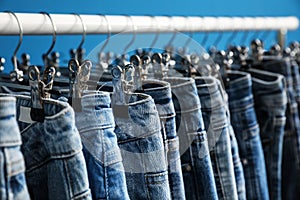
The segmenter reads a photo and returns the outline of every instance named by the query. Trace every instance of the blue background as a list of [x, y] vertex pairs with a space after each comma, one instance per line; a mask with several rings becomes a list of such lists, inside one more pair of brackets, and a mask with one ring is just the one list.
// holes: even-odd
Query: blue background
[[[171, 0], [157, 1], [159, 0], [146, 1], [130, 0], [132, 1], [118, 0], [105, 1], [95, 0], [30, 0], [26, 1], [22, 0], [0, 0], [0, 11], [8, 10], [16, 12], [36, 12], [45, 11], [51, 13], [69, 13], [92, 14], [123, 15], [121, 14], [136, 15], [172, 15], [195, 16], [288, 16], [292, 15], [300, 17], [300, 0], [232, 0], [211, 0], [207, 1], [193, 0]], [[51, 36], [25, 36], [21, 48], [18, 53], [18, 57], [24, 52], [31, 54], [31, 64], [42, 64], [41, 56], [49, 47], [51, 43]], [[62, 62], [65, 63], [69, 58], [69, 49], [77, 47], [81, 39], [81, 36], [58, 36], [54, 50], [60, 52], [62, 57]], [[5, 66], [7, 71], [10, 71], [12, 65], [10, 61], [15, 47], [18, 41], [18, 37], [14, 36], [0, 36], [0, 56], [6, 58], [7, 62]], [[91, 51], [96, 44], [105, 39], [105, 35], [92, 35], [87, 37], [84, 46], [87, 52]], [[245, 41], [241, 41], [245, 33], [239, 33], [235, 39], [236, 44], [242, 43], [249, 44], [252, 38], [256, 33], [250, 33]], [[267, 48], [276, 42], [276, 32], [270, 32], [264, 39]], [[300, 29], [288, 33], [287, 42], [300, 39]], [[219, 34], [213, 33], [209, 35], [208, 46], [214, 43]], [[218, 45], [219, 48], [224, 48], [229, 34], [224, 34], [221, 41]], [[204, 36], [204, 33], [193, 34], [193, 39], [200, 42]], [[265, 33], [260, 33], [261, 37]]]

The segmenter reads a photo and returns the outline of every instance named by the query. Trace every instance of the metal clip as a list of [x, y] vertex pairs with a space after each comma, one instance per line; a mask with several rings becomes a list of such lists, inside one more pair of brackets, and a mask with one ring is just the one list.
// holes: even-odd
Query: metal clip
[[112, 80], [114, 88], [114, 91], [112, 97], [112, 105], [124, 105], [125, 103], [125, 99], [124, 92], [122, 84], [122, 80], [124, 76], [124, 74], [122, 72], [122, 68], [120, 66], [116, 65], [112, 67], [111, 73], [113, 78]]
[[54, 66], [49, 66], [45, 68], [43, 76], [43, 81], [45, 85], [45, 98], [50, 98], [50, 94], [49, 92], [52, 88], [53, 87], [54, 79], [56, 72], [56, 70]]
[[70, 105], [72, 105], [75, 111], [80, 112], [81, 110], [81, 99], [83, 91], [88, 89], [88, 87], [87, 83], [89, 79], [92, 65], [91, 61], [87, 60], [83, 61], [81, 67], [76, 59], [71, 59], [68, 64], [69, 68], [69, 82], [70, 86], [69, 97], [69, 101]]
[[162, 55], [159, 53], [154, 53], [152, 57], [153, 68], [154, 78], [158, 79], [162, 79], [163, 77], [163, 72], [162, 59]]
[[124, 79], [122, 80], [123, 84], [123, 91], [130, 92], [132, 92], [134, 88], [134, 79], [135, 69], [133, 65], [131, 64], [127, 64], [124, 69]]
[[74, 92], [74, 88], [73, 90], [76, 81], [76, 77], [78, 73], [79, 63], [77, 60], [73, 59], [71, 59], [68, 64], [69, 72], [69, 97], [72, 98]]
[[133, 65], [134, 69], [134, 79], [133, 77], [134, 90], [142, 90], [142, 73], [141, 60], [139, 56], [135, 55], [134, 55], [130, 57], [130, 63]]
[[145, 54], [142, 58], [142, 80], [146, 80], [148, 76], [149, 72], [148, 71], [151, 61], [151, 60], [150, 56], [146, 55]]
[[44, 121], [44, 117], [43, 102], [43, 98], [45, 98], [45, 93], [44, 88], [45, 90], [45, 85], [40, 79], [40, 73], [37, 67], [35, 66], [30, 66], [29, 69], [28, 73], [29, 79], [29, 83], [31, 87], [31, 100], [32, 106], [30, 114], [33, 121], [43, 122]]

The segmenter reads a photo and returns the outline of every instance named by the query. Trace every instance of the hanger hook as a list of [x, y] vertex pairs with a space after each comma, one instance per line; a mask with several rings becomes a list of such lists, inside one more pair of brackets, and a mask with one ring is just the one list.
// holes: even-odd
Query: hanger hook
[[74, 13], [73, 14], [79, 18], [81, 22], [83, 31], [82, 38], [82, 39], [77, 49], [76, 57], [75, 57], [77, 60], [77, 56], [79, 55], [77, 55], [79, 50], [83, 48], [82, 47], [85, 41], [86, 35], [86, 29], [87, 31], [86, 25], [83, 20], [81, 16], [81, 15]]
[[271, 31], [267, 30], [263, 32], [261, 36], [260, 35], [261, 40], [266, 40], [266, 38], [270, 35]]
[[243, 37], [241, 39], [241, 43], [240, 41], [241, 45], [245, 45], [247, 39], [249, 35], [249, 31], [244, 31]]
[[169, 18], [170, 23], [172, 27], [173, 34], [167, 45], [167, 46], [171, 46], [176, 37], [177, 33], [176, 31], [177, 31], [174, 27], [173, 23], [172, 22], [174, 18], [172, 16], [168, 16]]
[[221, 30], [218, 35], [218, 36], [214, 42], [213, 46], [214, 45], [216, 47], [217, 47], [221, 40], [223, 36], [223, 32]]
[[134, 33], [132, 38], [130, 42], [125, 46], [123, 53], [124, 56], [130, 46], [132, 45], [136, 38], [136, 34], [137, 28], [133, 21], [132, 17], [128, 15], [124, 15], [128, 18], [132, 25], [133, 33]]
[[105, 21], [106, 21], [107, 29], [107, 34], [108, 32], [107, 37], [107, 39], [106, 39], [104, 44], [103, 45], [100, 50], [100, 54], [102, 53], [104, 49], [107, 45], [110, 39], [111, 35], [111, 26], [108, 20], [106, 15], [100, 14], [99, 14], [100, 16], [104, 17]]
[[259, 30], [256, 30], [253, 35], [252, 38], [252, 40], [258, 39], [260, 34]]
[[237, 31], [233, 31], [229, 38], [228, 37], [226, 44], [228, 48], [232, 43], [232, 42], [236, 36], [237, 35]]
[[207, 32], [205, 32], [205, 34], [201, 42], [201, 45], [205, 48], [207, 42], [209, 37], [209, 33]]
[[13, 55], [13, 59], [14, 71], [16, 72], [20, 70], [18, 70], [17, 57], [17, 53], [22, 43], [23, 39], [23, 28], [17, 16], [14, 12], [8, 11], [5, 12], [9, 13], [14, 16], [18, 24], [19, 30], [19, 41], [17, 46], [14, 51]]
[[148, 51], [152, 51], [152, 50], [154, 46], [158, 40], [159, 34], [159, 28], [158, 23], [156, 17], [152, 15], [153, 16], [149, 16], [152, 18], [152, 22], [155, 21], [156, 30], [156, 34], [155, 37], [152, 42], [150, 46], [150, 50]]
[[[187, 47], [190, 43], [192, 41], [193, 35], [193, 31], [189, 31], [189, 37], [187, 41], [185, 42], [184, 47]], [[190, 17], [187, 16], [186, 19], [189, 20], [190, 20]], [[191, 23], [193, 27], [193, 22], [192, 24], [191, 22], [190, 25]], [[188, 24], [187, 22], [186, 24]], [[194, 28], [192, 27], [192, 29]]]
[[50, 53], [53, 49], [56, 42], [57, 30], [56, 26], [52, 18], [49, 13], [45, 12], [39, 12], [42, 14], [48, 16], [48, 17], [50, 20], [52, 25], [53, 31], [52, 43], [49, 49], [48, 50], [43, 56], [44, 64], [46, 68], [47, 63], [46, 65], [47, 58]]

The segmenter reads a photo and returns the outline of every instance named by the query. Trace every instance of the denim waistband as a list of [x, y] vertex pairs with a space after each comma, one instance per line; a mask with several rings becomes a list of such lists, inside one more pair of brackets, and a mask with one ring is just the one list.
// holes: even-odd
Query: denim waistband
[[118, 135], [118, 141], [125, 141], [136, 138], [141, 138], [155, 134], [159, 133], [161, 128], [160, 126], [160, 122], [157, 110], [153, 99], [149, 95], [136, 93], [125, 93], [126, 98], [129, 99], [129, 103], [124, 105], [118, 106], [113, 105], [113, 109], [116, 125], [121, 129], [124, 134]]
[[195, 80], [191, 78], [180, 78], [182, 77], [177, 78], [173, 77], [175, 78], [165, 78], [162, 80], [169, 82], [171, 85], [171, 90], [173, 98], [174, 99], [178, 99], [178, 102], [181, 109], [178, 111], [176, 109], [176, 113], [178, 112], [183, 113], [187, 113], [198, 109], [202, 107], [201, 106], [198, 96], [197, 98], [197, 89], [195, 84]]
[[266, 60], [265, 58], [262, 65], [262, 69], [269, 71], [269, 72], [278, 73], [282, 75], [286, 78], [286, 83], [288, 86], [292, 85], [292, 81], [291, 66], [291, 61], [289, 57], [281, 58], [277, 58], [269, 57], [271, 58], [266, 57]]
[[286, 73], [290, 65], [290, 59], [287, 57], [283, 58], [277, 57], [270, 57], [266, 56], [263, 61], [262, 64], [262, 68], [268, 69], [272, 70], [273, 73], [278, 73], [284, 75], [290, 75]]
[[229, 103], [230, 109], [242, 109], [246, 107], [253, 106], [253, 102], [252, 87], [251, 75], [248, 73], [236, 71], [228, 71], [227, 76], [228, 77], [230, 81], [228, 83], [226, 87], [226, 91], [228, 95], [230, 100]]
[[157, 80], [152, 80], [151, 79], [143, 81], [143, 87], [144, 93], [149, 95], [154, 99], [160, 118], [164, 118], [173, 117], [175, 116], [175, 110], [173, 105], [171, 89], [170, 85], [168, 82]]
[[287, 103], [286, 86], [284, 76], [275, 73], [254, 69], [250, 69], [247, 71], [251, 74], [253, 87], [253, 92], [260, 94], [264, 96], [263, 100], [267, 102], [266, 105], [268, 105], [271, 107], [276, 107], [281, 105], [285, 105]]
[[94, 129], [98, 129], [111, 128], [115, 126], [113, 114], [111, 107], [111, 103], [110, 94], [106, 92], [88, 91], [90, 92], [85, 92], [83, 97], [81, 98], [82, 110], [81, 112], [76, 112], [75, 118], [76, 120], [76, 126], [80, 132], [89, 131]]
[[21, 145], [21, 137], [19, 131], [18, 125], [16, 121], [16, 99], [13, 97], [0, 95], [0, 143], [0, 147], [14, 146]]
[[219, 89], [219, 85], [218, 80], [212, 77], [196, 77], [195, 79], [202, 108], [200, 109], [205, 110], [213, 110], [225, 105], [224, 104], [223, 98], [222, 96]]
[[[51, 159], [69, 157], [76, 154], [81, 151], [82, 148], [79, 135], [75, 125], [74, 111], [68, 103], [50, 99], [44, 99], [44, 108], [45, 118], [43, 122], [36, 122], [30, 121], [31, 98], [30, 96], [16, 95], [8, 95], [16, 97], [17, 100], [16, 105], [17, 117], [22, 138], [23, 143], [22, 148], [27, 151], [31, 152], [32, 158], [27, 160], [25, 165], [29, 168], [35, 166], [41, 165]], [[26, 117], [27, 121], [23, 121]], [[35, 156], [32, 155], [39, 155]]]

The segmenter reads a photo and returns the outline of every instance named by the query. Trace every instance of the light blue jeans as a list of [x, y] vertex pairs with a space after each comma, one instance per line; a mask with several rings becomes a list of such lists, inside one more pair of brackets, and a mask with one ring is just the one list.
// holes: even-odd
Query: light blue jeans
[[22, 154], [20, 150], [21, 141], [21, 137], [20, 133], [16, 119], [16, 99], [13, 97], [0, 95], [0, 199], [7, 200], [13, 199], [16, 200], [28, 200], [30, 199], [25, 178], [25, 168], [24, 159]]

